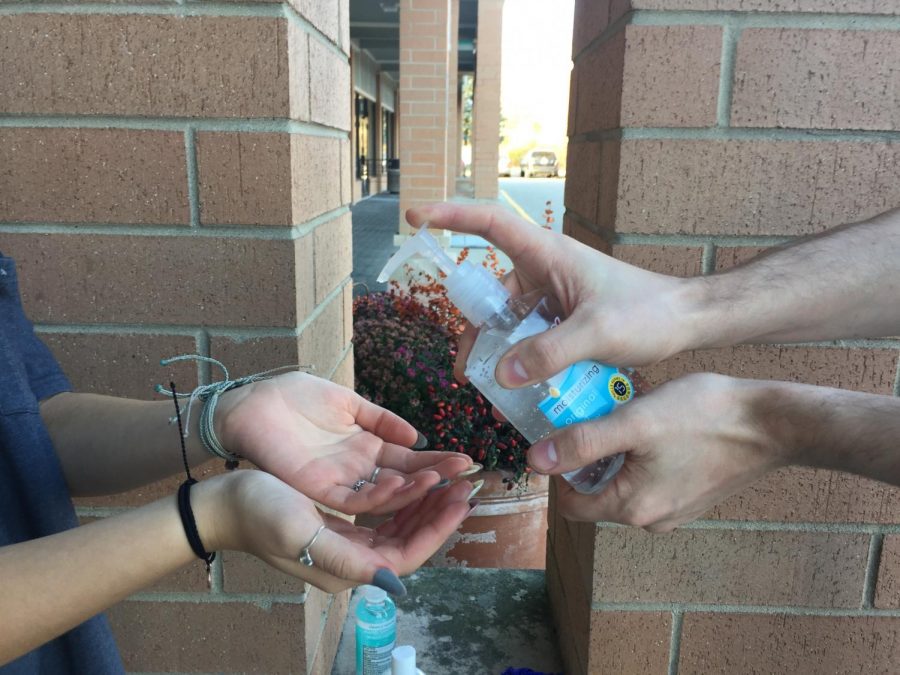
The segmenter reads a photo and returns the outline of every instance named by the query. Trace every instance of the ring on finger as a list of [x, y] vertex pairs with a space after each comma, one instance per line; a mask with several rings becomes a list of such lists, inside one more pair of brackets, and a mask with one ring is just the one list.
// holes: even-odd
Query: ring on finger
[[322, 531], [326, 529], [326, 525], [322, 524], [318, 528], [307, 546], [303, 548], [299, 557], [299, 562], [305, 566], [310, 567], [314, 565], [314, 561], [311, 555], [310, 550]]
[[381, 470], [381, 467], [376, 466], [373, 471], [369, 479], [368, 480], [369, 483], [375, 484], [378, 475]]
[[355, 482], [351, 488], [354, 492], [358, 492], [366, 485], [367, 481], [360, 479]]

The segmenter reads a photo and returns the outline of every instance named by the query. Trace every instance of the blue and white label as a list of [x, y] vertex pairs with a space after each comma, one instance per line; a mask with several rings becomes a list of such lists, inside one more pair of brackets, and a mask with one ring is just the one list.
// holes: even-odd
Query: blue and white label
[[616, 406], [633, 398], [634, 389], [631, 381], [616, 368], [591, 361], [582, 361], [576, 363], [547, 381], [550, 395], [539, 403], [538, 407], [551, 423], [557, 428], [603, 416], [612, 411]]

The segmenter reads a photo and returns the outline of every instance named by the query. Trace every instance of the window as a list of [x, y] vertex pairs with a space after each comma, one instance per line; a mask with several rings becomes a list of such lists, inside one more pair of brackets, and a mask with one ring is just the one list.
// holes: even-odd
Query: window
[[374, 141], [371, 126], [373, 122], [374, 104], [368, 98], [356, 93], [355, 100], [356, 155], [356, 175], [358, 179], [366, 180], [370, 174], [370, 164], [373, 159], [372, 145]]
[[396, 154], [394, 144], [394, 113], [386, 109], [382, 109], [382, 138], [381, 157], [383, 162], [387, 162], [392, 159], [395, 159]]

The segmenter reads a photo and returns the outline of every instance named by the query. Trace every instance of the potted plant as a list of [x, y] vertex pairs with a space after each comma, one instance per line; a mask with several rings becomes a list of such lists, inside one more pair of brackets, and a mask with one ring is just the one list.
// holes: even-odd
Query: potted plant
[[[356, 390], [365, 397], [405, 418], [427, 437], [431, 449], [465, 452], [485, 470], [472, 478], [486, 481], [478, 495], [482, 503], [432, 561], [436, 564], [488, 567], [544, 568], [548, 477], [532, 474], [526, 460], [527, 442], [510, 424], [494, 419], [489, 402], [470, 384], [458, 384], [451, 375], [464, 320], [446, 296], [442, 284], [430, 274], [408, 269], [409, 279], [405, 289], [394, 281], [389, 291], [360, 295], [353, 301]], [[489, 248], [483, 264], [502, 276], [495, 250]], [[469, 254], [464, 249], [458, 263]]]

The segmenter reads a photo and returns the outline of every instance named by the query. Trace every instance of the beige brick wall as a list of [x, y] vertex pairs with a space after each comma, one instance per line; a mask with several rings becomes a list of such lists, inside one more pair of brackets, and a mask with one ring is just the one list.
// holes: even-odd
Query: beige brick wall
[[448, 106], [447, 129], [448, 140], [447, 165], [447, 195], [453, 197], [456, 193], [456, 179], [460, 172], [461, 158], [460, 150], [461, 136], [461, 131], [459, 115], [459, 74], [457, 67], [452, 67], [459, 61], [459, 22], [460, 0], [450, 0], [450, 47], [448, 79]]
[[[296, 0], [288, 3], [23, 4], [7, 3], [0, 22], [0, 248], [19, 262], [22, 292], [27, 311], [79, 390], [151, 399], [153, 384], [174, 378], [183, 391], [210, 377], [207, 369], [184, 364], [161, 369], [160, 358], [192, 351], [222, 359], [238, 374], [299, 362], [313, 367], [318, 374], [352, 386], [350, 299], [351, 234], [349, 3]], [[347, 595], [329, 596], [242, 555], [230, 554], [215, 562], [213, 590], [207, 591], [202, 565], [191, 565], [111, 610], [110, 616], [128, 671], [144, 672], [329, 673], [347, 608]], [[173, 493], [178, 477], [124, 495], [79, 501], [79, 515], [87, 521]]]
[[478, 0], [478, 15], [477, 53], [474, 96], [473, 129], [474, 140], [472, 162], [472, 175], [475, 199], [496, 199], [498, 195], [498, 169], [500, 134], [500, 93], [502, 18], [504, 0]]
[[[733, 266], [777, 243], [865, 218], [900, 204], [896, 53], [900, 44], [900, 3], [839, 0], [824, 2], [757, 0], [577, 0], [575, 16], [564, 231], [591, 245], [644, 268], [681, 276], [710, 273]], [[552, 513], [548, 552], [548, 582], [569, 673], [895, 672], [900, 653], [897, 589], [900, 585], [900, 490], [851, 475], [796, 468], [776, 472], [718, 506], [696, 523], [667, 535], [563, 521]], [[900, 396], [900, 340], [884, 339], [823, 344], [747, 346], [685, 354], [642, 371], [652, 385], [694, 370], [802, 382]]]
[[400, 165], [400, 217], [399, 232], [404, 235], [410, 231], [402, 214], [410, 207], [446, 199], [448, 192], [448, 110], [450, 95], [448, 74], [450, 47], [449, 25], [451, 18], [451, 0], [400, 0], [400, 77], [398, 101], [398, 142]]

